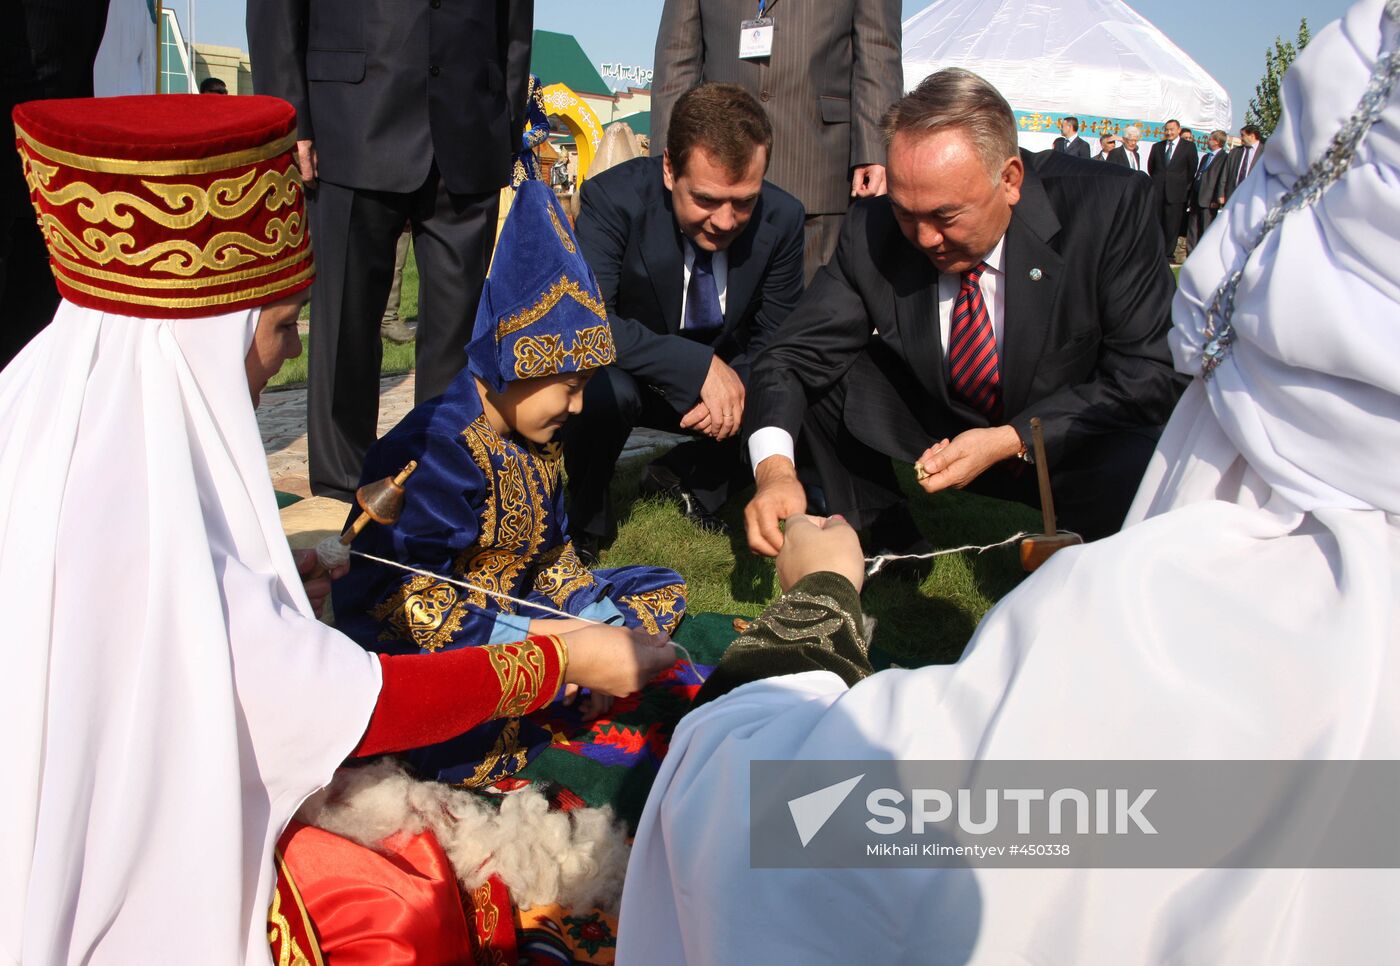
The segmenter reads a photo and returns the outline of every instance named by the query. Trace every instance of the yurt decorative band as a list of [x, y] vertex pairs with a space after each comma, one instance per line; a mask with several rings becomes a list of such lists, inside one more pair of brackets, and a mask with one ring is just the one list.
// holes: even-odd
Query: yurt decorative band
[[[1126, 127], [1135, 126], [1140, 129], [1143, 140], [1148, 143], [1163, 139], [1164, 118], [1152, 121], [1105, 117], [1089, 114], [1053, 113], [1014, 110], [1018, 131], [1030, 133], [1059, 133], [1059, 124], [1064, 117], [1076, 116], [1080, 123], [1079, 132], [1082, 136], [1111, 134], [1120, 135]], [[1196, 125], [1196, 130], [1209, 130], [1209, 125]], [[1193, 122], [1182, 118], [1182, 123], [1190, 126]]]

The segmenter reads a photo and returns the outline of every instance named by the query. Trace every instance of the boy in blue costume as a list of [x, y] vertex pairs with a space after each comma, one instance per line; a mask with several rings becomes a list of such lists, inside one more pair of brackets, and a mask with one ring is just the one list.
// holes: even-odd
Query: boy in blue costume
[[[368, 451], [361, 481], [382, 479], [415, 459], [420, 466], [407, 485], [406, 505], [396, 525], [369, 527], [354, 540], [353, 549], [483, 588], [474, 592], [439, 579], [356, 558], [349, 574], [333, 585], [337, 626], [368, 649], [389, 653], [413, 653], [520, 640], [530, 634], [564, 633], [580, 625], [487, 593], [492, 591], [583, 617], [668, 633], [678, 624], [685, 607], [686, 584], [674, 570], [639, 566], [590, 571], [583, 567], [567, 534], [557, 429], [582, 406], [583, 389], [592, 371], [615, 361], [615, 349], [603, 301], [552, 190], [538, 180], [522, 182], [501, 236], [467, 350], [468, 365], [443, 395], [419, 405]], [[550, 742], [550, 732], [526, 719], [512, 717], [488, 723], [454, 740], [414, 752], [409, 757], [423, 775], [480, 787], [515, 773]], [[530, 668], [501, 668], [500, 674], [531, 674]]]

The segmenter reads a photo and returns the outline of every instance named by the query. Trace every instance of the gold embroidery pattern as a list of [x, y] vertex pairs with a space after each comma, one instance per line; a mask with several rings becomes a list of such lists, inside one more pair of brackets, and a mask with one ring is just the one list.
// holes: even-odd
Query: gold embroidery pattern
[[215, 280], [206, 277], [154, 279], [105, 271], [73, 260], [57, 252], [52, 252], [58, 271], [75, 272], [96, 279], [115, 282], [134, 288], [163, 290], [168, 289], [201, 289], [244, 281], [265, 276], [291, 268], [311, 258], [311, 248], [303, 247], [284, 259], [268, 261], [250, 268], [222, 273]]
[[562, 444], [557, 438], [537, 447], [537, 455], [540, 461], [539, 466], [539, 472], [547, 494], [551, 499], [557, 491], [562, 477]]
[[68, 287], [95, 296], [109, 299], [115, 297], [129, 303], [170, 308], [184, 308], [207, 307], [241, 303], [276, 292], [285, 291], [316, 273], [314, 263], [297, 274], [266, 285], [251, 289], [240, 289], [199, 297], [165, 297], [137, 295], [133, 293], [115, 293], [80, 282], [61, 272], [55, 270], [54, 274]]
[[369, 612], [381, 625], [379, 641], [411, 640], [421, 649], [433, 652], [451, 644], [460, 632], [473, 607], [504, 613], [515, 613], [516, 605], [493, 594], [519, 595], [521, 580], [532, 561], [538, 559], [548, 531], [548, 511], [545, 502], [557, 490], [561, 459], [558, 445], [525, 448], [500, 437], [481, 415], [463, 430], [462, 437], [488, 485], [481, 507], [477, 540], [457, 557], [452, 566], [452, 575], [483, 590], [465, 590], [429, 576], [417, 575], [400, 584]]
[[[187, 239], [172, 239], [138, 249], [135, 238], [123, 229], [110, 234], [96, 227], [83, 230], [81, 239], [52, 212], [41, 212], [38, 219], [57, 260], [84, 274], [136, 287], [199, 287], [218, 284], [225, 279], [197, 279], [180, 283], [203, 270], [229, 273], [230, 282], [277, 270], [271, 267], [233, 272], [251, 262], [275, 258], [290, 249], [303, 248], [299, 255], [278, 262], [287, 268], [308, 257], [304, 218], [295, 210], [286, 217], [269, 219], [263, 239], [238, 231], [218, 232], [202, 246]], [[298, 169], [293, 163], [283, 170], [247, 171], [243, 175], [216, 180], [210, 187], [142, 181], [152, 200], [123, 191], [103, 192], [80, 180], [57, 188], [49, 188], [59, 169], [32, 157], [20, 146], [27, 185], [53, 208], [74, 205], [79, 218], [92, 225], [108, 224], [117, 229], [133, 228], [137, 216], [170, 229], [183, 230], [206, 219], [228, 220], [242, 217], [261, 203], [270, 211], [295, 205], [302, 184]], [[103, 273], [83, 263], [102, 266], [113, 262], [178, 276], [176, 280], [145, 279], [120, 273]], [[102, 290], [76, 288], [102, 295]]]
[[[546, 486], [547, 472], [539, 452], [505, 441], [493, 430], [482, 415], [466, 428], [464, 435], [469, 449], [490, 485], [484, 501], [481, 531], [477, 543], [462, 554], [454, 566], [454, 572], [468, 582], [497, 593], [516, 595], [517, 584], [531, 561], [536, 559], [545, 541], [548, 518], [544, 499], [553, 490]], [[478, 607], [485, 605], [491, 595], [471, 591], [467, 598]], [[496, 597], [492, 605], [505, 613], [514, 613], [515, 605]], [[499, 465], [492, 461], [493, 454], [499, 459]]]
[[520, 718], [511, 718], [501, 732], [491, 751], [469, 777], [458, 783], [458, 787], [469, 788], [481, 788], [520, 771], [528, 762], [528, 750], [519, 744]]
[[498, 324], [496, 333], [498, 344], [506, 337], [531, 325], [547, 314], [566, 296], [572, 298], [603, 320], [607, 320], [606, 309], [602, 301], [583, 288], [579, 283], [562, 275], [534, 305], [504, 319]]
[[790, 591], [764, 611], [731, 646], [736, 649], [766, 646], [763, 632], [787, 643], [813, 644], [827, 651], [835, 651], [831, 641], [839, 634], [847, 635], [856, 641], [862, 652], [868, 652], [869, 641], [853, 616], [845, 611], [835, 599], [825, 594], [811, 594], [801, 591]]
[[384, 626], [379, 635], [381, 641], [412, 640], [420, 649], [431, 652], [450, 644], [461, 627], [466, 612], [460, 605], [457, 590], [451, 585], [428, 576], [416, 575], [397, 587], [370, 612]]
[[483, 646], [501, 688], [501, 697], [493, 714], [493, 718], [514, 717], [526, 714], [543, 689], [548, 669], [543, 649], [537, 643], [526, 642], [488, 645]]
[[562, 337], [557, 334], [520, 337], [513, 346], [515, 361], [514, 370], [517, 378], [532, 378], [556, 374], [565, 370], [565, 361], [572, 363], [572, 372], [611, 365], [617, 357], [609, 326], [603, 325], [580, 330], [567, 349], [563, 347]]
[[160, 161], [104, 158], [81, 155], [47, 146], [16, 125], [17, 138], [35, 152], [66, 167], [106, 174], [134, 174], [154, 177], [210, 173], [264, 162], [292, 150], [298, 136], [294, 131], [276, 140], [257, 147], [204, 158]]
[[474, 911], [479, 913], [479, 932], [475, 958], [477, 966], [506, 966], [502, 952], [490, 943], [500, 922], [500, 911], [493, 900], [491, 886], [488, 880], [469, 894]]
[[[136, 242], [131, 234], [124, 232], [109, 235], [96, 228], [85, 229], [80, 240], [55, 215], [44, 213], [39, 216], [39, 225], [57, 254], [72, 260], [85, 259], [98, 265], [105, 265], [114, 261], [128, 266], [143, 266], [165, 255], [149, 267], [149, 271], [161, 271], [187, 278], [202, 270], [224, 272], [260, 259], [273, 258], [289, 249], [301, 246], [306, 238], [304, 218], [298, 213], [290, 213], [286, 219], [273, 218], [267, 221], [267, 239], [257, 239], [243, 232], [219, 232], [201, 246], [187, 239], [171, 239], [136, 251]], [[203, 285], [218, 285], [220, 278], [202, 279]]]
[[285, 882], [296, 904], [295, 914], [299, 915], [303, 930], [310, 944], [310, 956], [302, 949], [290, 927], [289, 916], [294, 911], [282, 912], [282, 892], [274, 885], [272, 902], [268, 915], [268, 941], [272, 951], [276, 954], [278, 966], [325, 966], [317, 943], [313, 927], [303, 901], [280, 851], [275, 851], [276, 872], [278, 877]]
[[125, 191], [100, 191], [86, 182], [75, 181], [52, 191], [47, 186], [58, 169], [26, 158], [26, 184], [54, 208], [75, 204], [77, 213], [88, 224], [109, 224], [120, 229], [130, 229], [136, 222], [136, 214], [166, 228], [184, 230], [210, 217], [222, 220], [239, 219], [261, 202], [271, 211], [295, 204], [301, 183], [298, 168], [290, 166], [282, 172], [251, 169], [239, 176], [215, 180], [208, 189], [191, 184], [172, 184], [143, 180], [140, 184], [166, 206], [164, 210], [151, 201]]
[[579, 559], [572, 542], [553, 549], [540, 560], [540, 567], [534, 582], [534, 590], [548, 597], [557, 607], [562, 608], [569, 597], [574, 593], [593, 584], [594, 579]]
[[548, 214], [553, 227], [561, 243], [568, 253], [572, 254], [576, 254], [576, 248], [569, 234], [563, 226], [556, 212], [553, 204], [548, 204], [547, 207]]
[[672, 631], [683, 616], [686, 604], [686, 586], [683, 581], [648, 591], [622, 597], [618, 600], [633, 609], [648, 633], [655, 634]]

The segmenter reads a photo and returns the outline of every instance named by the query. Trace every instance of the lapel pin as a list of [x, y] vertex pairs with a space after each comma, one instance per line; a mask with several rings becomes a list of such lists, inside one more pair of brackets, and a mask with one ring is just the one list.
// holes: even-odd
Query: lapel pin
[[1032, 268], [1029, 272], [1029, 277], [1032, 282], [1039, 282], [1044, 278], [1042, 270], [1038, 268]]

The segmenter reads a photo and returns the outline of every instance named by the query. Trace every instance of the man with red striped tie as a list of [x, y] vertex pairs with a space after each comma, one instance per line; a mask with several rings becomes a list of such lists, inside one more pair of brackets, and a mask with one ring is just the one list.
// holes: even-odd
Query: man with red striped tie
[[[889, 196], [856, 203], [847, 217], [834, 258], [818, 275], [752, 371], [745, 430], [758, 488], [745, 513], [750, 547], [774, 555], [783, 543], [778, 521], [805, 511], [819, 481], [824, 512], [840, 513], [866, 533], [867, 550], [917, 552], [923, 542], [896, 479], [891, 460], [912, 464], [925, 492], [961, 487], [1038, 507], [1035, 473], [1028, 470], [1031, 417], [1041, 419], [1055, 502], [1065, 527], [1093, 540], [1119, 529], [1158, 436], [1186, 381], [1174, 373], [1166, 338], [1174, 285], [1164, 259], [1150, 182], [1110, 164], [1088, 168], [1053, 151], [1035, 155], [1018, 150], [1014, 114], [995, 88], [971, 72], [951, 68], [932, 75], [890, 109], [885, 119]], [[795, 442], [799, 437], [810, 460], [807, 493], [797, 476]]]

